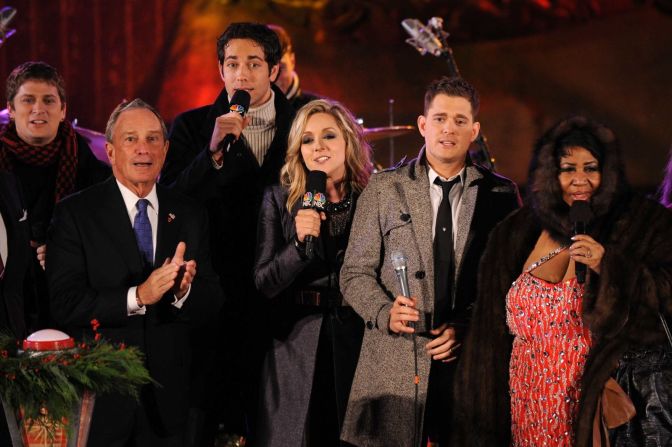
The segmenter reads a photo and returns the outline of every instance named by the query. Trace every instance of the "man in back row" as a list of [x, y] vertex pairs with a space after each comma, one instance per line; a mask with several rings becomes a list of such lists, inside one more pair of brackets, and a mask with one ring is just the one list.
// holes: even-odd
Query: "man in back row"
[[306, 91], [301, 88], [299, 77], [296, 71], [296, 56], [290, 36], [284, 28], [275, 24], [269, 24], [268, 27], [276, 33], [279, 39], [281, 46], [281, 55], [279, 72], [275, 81], [275, 85], [283, 92], [292, 106], [296, 111], [309, 102], [321, 98], [311, 92]]
[[96, 159], [85, 139], [76, 132], [66, 117], [67, 99], [65, 81], [53, 66], [41, 61], [29, 61], [19, 65], [12, 70], [6, 81], [6, 96], [10, 122], [0, 125], [0, 170], [11, 172], [18, 182], [24, 204], [31, 247], [37, 248], [37, 257], [32, 256], [30, 260], [30, 272], [34, 279], [30, 285], [31, 292], [36, 299], [29, 313], [36, 327], [45, 328], [51, 324], [48, 309], [46, 282], [43, 270], [38, 261], [42, 262], [45, 250], [46, 231], [52, 217], [54, 206], [58, 201], [70, 194], [104, 180], [110, 176], [109, 168]]
[[[228, 303], [226, 310], [207, 331], [192, 334], [200, 363], [194, 365], [194, 385], [198, 387], [192, 396], [192, 414], [197, 446], [207, 441], [200, 439], [201, 425], [206, 424], [206, 440], [212, 439], [218, 420], [203, 420], [206, 415], [225, 420], [225, 431], [243, 434], [253, 429], [259, 373], [268, 338], [267, 331], [268, 324], [264, 300], [255, 290], [252, 273], [256, 244], [256, 232], [258, 212], [264, 188], [279, 181], [279, 173], [285, 157], [289, 129], [294, 113], [283, 92], [271, 83], [278, 75], [281, 47], [276, 34], [265, 25], [252, 23], [232, 23], [217, 40], [218, 68], [225, 87], [213, 104], [185, 112], [176, 118], [170, 133], [171, 146], [161, 178], [163, 184], [172, 185], [206, 206], [212, 230], [211, 247], [214, 268], [219, 275]], [[246, 90], [251, 96], [249, 110], [245, 118], [230, 109], [230, 100], [236, 90]], [[222, 141], [229, 134], [237, 138], [228, 150], [221, 147]], [[243, 408], [245, 420], [238, 414]]]
[[[434, 445], [447, 446], [451, 406], [452, 379], [462, 337], [469, 323], [469, 313], [475, 294], [477, 267], [491, 229], [519, 205], [518, 189], [514, 183], [472, 163], [468, 154], [469, 145], [478, 135], [480, 124], [475, 120], [479, 105], [477, 91], [462, 78], [443, 78], [430, 84], [425, 95], [423, 115], [418, 117], [418, 127], [426, 144], [414, 161], [374, 176], [360, 197], [341, 274], [341, 287], [344, 297], [363, 318], [366, 325], [362, 347], [341, 436], [343, 440], [357, 446], [404, 447], [426, 445], [428, 440]], [[397, 251], [406, 256], [411, 298], [402, 296], [391, 255]]]

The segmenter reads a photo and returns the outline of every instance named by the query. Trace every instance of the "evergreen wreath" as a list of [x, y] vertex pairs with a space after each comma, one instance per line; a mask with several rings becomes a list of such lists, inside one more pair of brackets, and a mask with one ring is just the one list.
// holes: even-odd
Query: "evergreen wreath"
[[[138, 348], [112, 344], [102, 339], [97, 331], [94, 340], [77, 343], [74, 348], [60, 351], [30, 352], [18, 351], [19, 342], [6, 334], [0, 334], [0, 395], [4, 402], [16, 410], [21, 409], [24, 419], [30, 420], [30, 427], [34, 424], [42, 425], [52, 434], [54, 429], [53, 421], [67, 426], [69, 417], [86, 389], [99, 395], [111, 392], [132, 396], [138, 400], [140, 387], [153, 381], [143, 363], [143, 354]], [[100, 324], [94, 319], [91, 323], [95, 332]]]

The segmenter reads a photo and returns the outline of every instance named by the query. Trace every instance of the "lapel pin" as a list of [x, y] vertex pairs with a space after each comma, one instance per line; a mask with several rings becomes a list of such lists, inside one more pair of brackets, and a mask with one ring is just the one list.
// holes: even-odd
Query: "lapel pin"
[[175, 214], [171, 213], [168, 213], [168, 217], [167, 219], [168, 223], [170, 223], [175, 220], [176, 217]]

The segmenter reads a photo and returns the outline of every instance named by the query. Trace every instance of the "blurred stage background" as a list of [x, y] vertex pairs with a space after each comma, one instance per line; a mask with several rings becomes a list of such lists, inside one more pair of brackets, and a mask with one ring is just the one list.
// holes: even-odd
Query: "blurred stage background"
[[[0, 6], [13, 6], [18, 12], [10, 27], [17, 31], [0, 49], [0, 77], [2, 84], [13, 67], [26, 60], [43, 60], [57, 67], [67, 81], [69, 119], [77, 118], [80, 126], [103, 132], [108, 115], [120, 100], [139, 96], [157, 106], [168, 122], [181, 111], [212, 102], [222, 87], [217, 70], [215, 40], [232, 21], [255, 21], [281, 24], [292, 35], [302, 87], [344, 102], [369, 128], [389, 125], [388, 100], [394, 99], [394, 125], [416, 124], [426, 83], [448, 71], [446, 61], [429, 55], [422, 56], [407, 43], [400, 21], [411, 16], [424, 23], [432, 16], [441, 16], [462, 75], [480, 89], [482, 104], [480, 120], [499, 171], [524, 185], [532, 144], [545, 128], [571, 112], [585, 112], [610, 125], [620, 137], [626, 157], [628, 178], [640, 189], [653, 192], [660, 181], [672, 138], [672, 1], [592, 0], [238, 0], [20, 0], [0, 2]], [[414, 155], [423, 142], [417, 133], [395, 139], [392, 158], [388, 139], [375, 142], [376, 161], [384, 167], [404, 155]]]

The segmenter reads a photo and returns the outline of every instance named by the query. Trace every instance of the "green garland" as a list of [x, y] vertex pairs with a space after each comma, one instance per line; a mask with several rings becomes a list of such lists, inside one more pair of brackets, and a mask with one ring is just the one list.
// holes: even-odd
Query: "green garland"
[[[143, 364], [143, 355], [137, 347], [116, 346], [103, 340], [96, 333], [96, 340], [78, 343], [75, 348], [61, 351], [47, 352], [33, 356], [18, 352], [18, 341], [4, 334], [0, 334], [0, 394], [5, 402], [15, 409], [23, 408], [25, 418], [30, 418], [32, 423], [46, 426], [50, 429], [50, 421], [65, 421], [78, 403], [84, 390], [89, 390], [97, 394], [104, 394], [112, 391], [138, 398], [138, 390], [141, 385], [153, 382]], [[48, 421], [43, 417], [42, 408], [46, 408], [48, 412]]]

